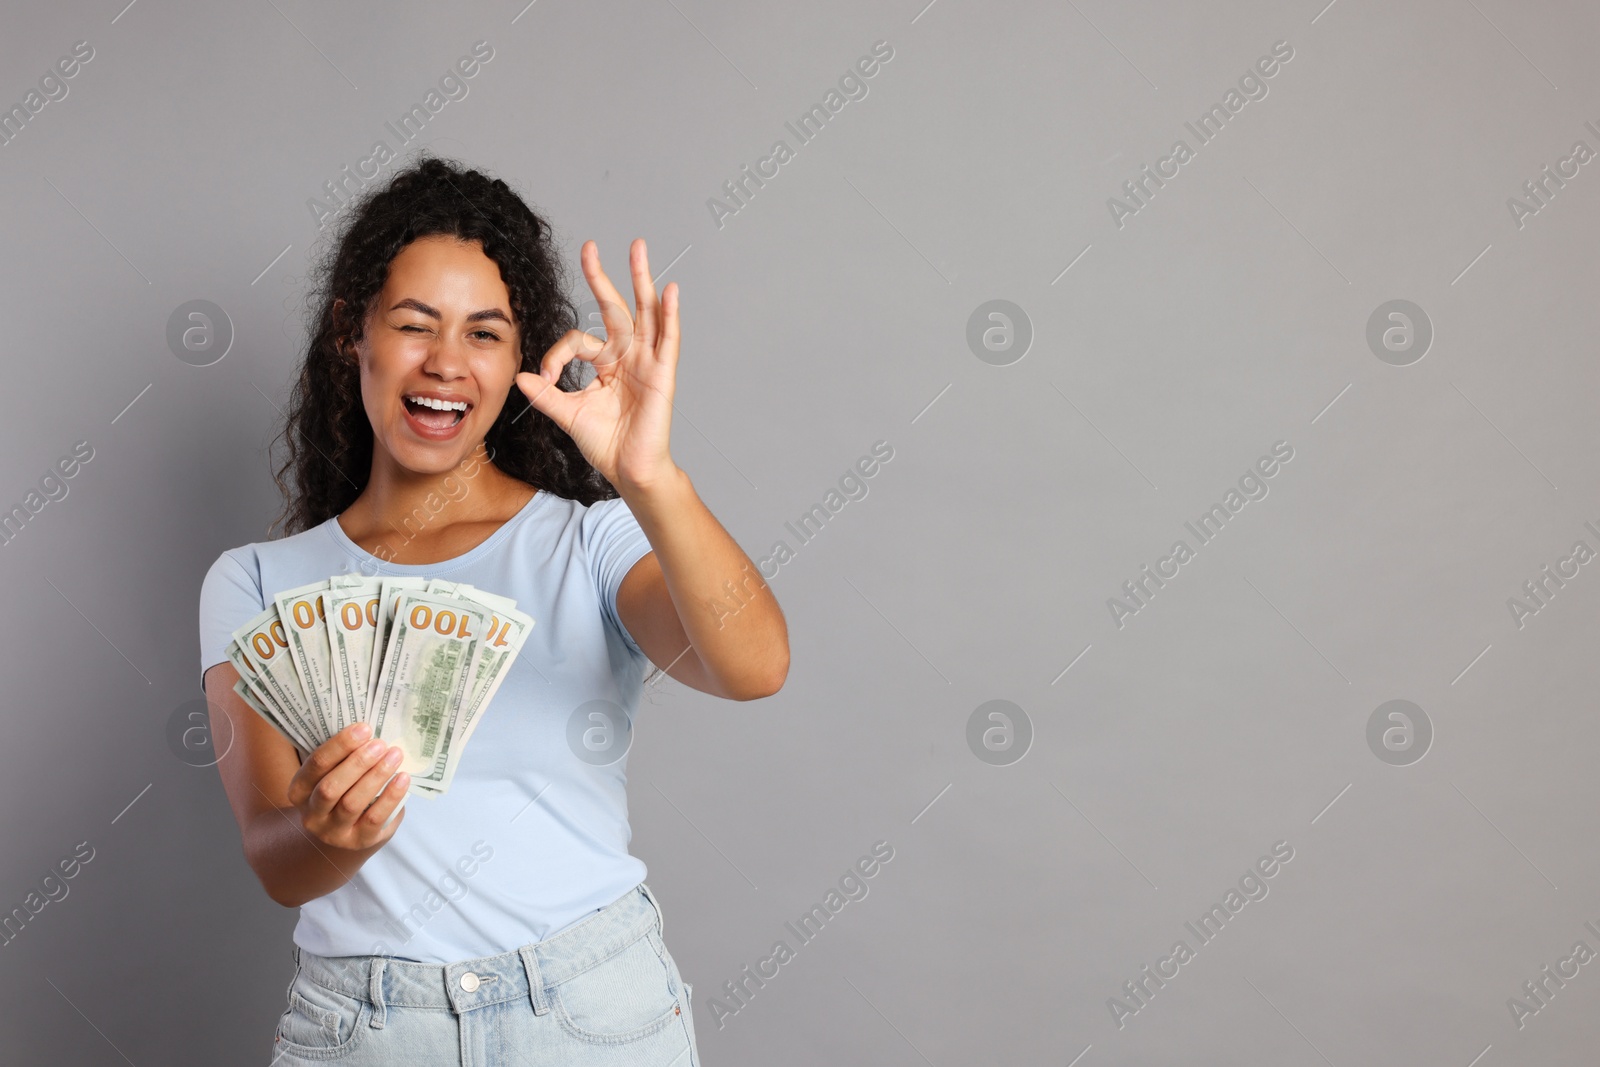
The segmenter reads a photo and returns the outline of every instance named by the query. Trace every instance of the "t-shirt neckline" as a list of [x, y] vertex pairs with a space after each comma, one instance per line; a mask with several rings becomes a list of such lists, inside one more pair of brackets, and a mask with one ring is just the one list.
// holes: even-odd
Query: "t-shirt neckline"
[[322, 524], [327, 533], [344, 552], [361, 564], [362, 573], [370, 573], [374, 576], [387, 575], [401, 576], [414, 575], [429, 575], [453, 570], [471, 564], [494, 550], [496, 546], [507, 538], [515, 527], [541, 508], [545, 499], [552, 495], [548, 490], [536, 490], [535, 494], [512, 516], [505, 521], [486, 539], [463, 554], [433, 563], [411, 564], [392, 563], [370, 553], [354, 542], [343, 530], [335, 515]]

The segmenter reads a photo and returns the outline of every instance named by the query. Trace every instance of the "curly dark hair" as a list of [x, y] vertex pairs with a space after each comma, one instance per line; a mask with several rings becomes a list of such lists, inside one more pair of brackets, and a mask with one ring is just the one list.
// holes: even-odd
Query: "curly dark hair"
[[[285, 499], [285, 509], [269, 530], [281, 527], [291, 534], [309, 529], [346, 510], [366, 487], [372, 459], [373, 433], [362, 404], [358, 364], [342, 354], [360, 339], [367, 312], [386, 280], [391, 261], [410, 241], [439, 234], [479, 242], [485, 255], [498, 265], [521, 336], [521, 371], [537, 372], [544, 352], [577, 324], [577, 312], [566, 292], [568, 276], [555, 250], [551, 226], [503, 181], [450, 160], [425, 155], [347, 208], [348, 218], [334, 231], [331, 249], [311, 269], [309, 341], [274, 448], [281, 442], [288, 455], [272, 475]], [[491, 462], [504, 473], [557, 496], [589, 504], [620, 494], [583, 456], [574, 441], [514, 388], [485, 440]], [[566, 392], [581, 389], [583, 360], [572, 360], [555, 384]]]

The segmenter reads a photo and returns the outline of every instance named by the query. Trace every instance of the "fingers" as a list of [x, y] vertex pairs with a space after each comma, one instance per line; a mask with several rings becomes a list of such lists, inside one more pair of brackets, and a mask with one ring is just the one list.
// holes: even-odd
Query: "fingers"
[[356, 823], [356, 830], [367, 839], [367, 845], [385, 843], [396, 833], [405, 815], [405, 799], [407, 794], [404, 786], [397, 788], [392, 784]]
[[656, 350], [657, 359], [667, 365], [675, 368], [679, 350], [681, 326], [679, 311], [679, 288], [674, 281], [664, 290], [662, 304], [663, 309], [661, 335]]
[[[404, 796], [410, 776], [403, 773], [396, 773], [400, 762], [400, 751], [396, 748], [379, 760], [345, 791], [332, 813], [337, 820], [352, 825], [364, 816], [373, 805], [392, 793], [396, 798]], [[378, 820], [380, 824], [387, 815], [386, 811]]]
[[[634, 321], [620, 301], [620, 296], [600, 265], [598, 249], [594, 241], [584, 241], [580, 255], [583, 272], [596, 297], [606, 337], [603, 342], [586, 330], [569, 330], [541, 358], [539, 372], [520, 372], [514, 380], [531, 405], [550, 418], [569, 435], [584, 401], [580, 393], [602, 389], [614, 382], [616, 363], [644, 352], [669, 368], [676, 366], [680, 333], [677, 283], [668, 284], [665, 302], [658, 296], [650, 273], [647, 246], [641, 237], [630, 244], [630, 267], [636, 298], [638, 320]], [[566, 392], [555, 386], [568, 364], [579, 357], [596, 367], [596, 378], [576, 394]], [[645, 367], [636, 364], [634, 370], [642, 373]]]
[[630, 246], [630, 265], [636, 302], [635, 332], [645, 340], [652, 350], [656, 345], [659, 316], [659, 304], [648, 262], [647, 246], [642, 238], [636, 238]]
[[304, 802], [318, 782], [330, 771], [371, 737], [371, 725], [358, 721], [335, 734], [312, 751], [292, 778], [288, 790], [288, 800], [297, 806]]
[[569, 432], [575, 413], [573, 396], [559, 389], [555, 385], [527, 372], [521, 372], [516, 376], [515, 382], [528, 399], [530, 406], [551, 418], [564, 432]]
[[[312, 816], [328, 816], [363, 775], [380, 764], [380, 760], [390, 751], [391, 746], [374, 738], [350, 754], [317, 782], [312, 788], [305, 809]], [[356, 815], [377, 791], [375, 785], [372, 790], [356, 798]], [[399, 760], [390, 756], [391, 761], [384, 772], [384, 778], [398, 765]]]
[[558, 381], [567, 364], [575, 358], [581, 358], [594, 362], [608, 342], [595, 337], [583, 330], [569, 330], [543, 355], [537, 377], [553, 385]]
[[336, 734], [313, 751], [291, 781], [288, 799], [303, 811], [308, 831], [329, 845], [348, 848], [363, 848], [386, 841], [396, 832], [404, 814], [392, 818], [404, 800], [410, 784], [410, 775], [395, 772], [403, 758], [400, 750], [372, 737], [370, 724], [356, 723]]
[[637, 238], [629, 248], [637, 308], [635, 335], [643, 340], [642, 350], [650, 352], [661, 362], [675, 367], [680, 336], [678, 301], [679, 289], [675, 283], [670, 283], [658, 298], [648, 260], [647, 246], [643, 238]]
[[601, 267], [597, 245], [592, 239], [583, 244], [580, 255], [580, 262], [585, 276], [598, 301], [603, 324], [606, 331], [606, 348], [610, 349], [609, 358], [596, 362], [597, 368], [616, 362], [630, 349], [636, 326], [628, 315], [621, 297]]

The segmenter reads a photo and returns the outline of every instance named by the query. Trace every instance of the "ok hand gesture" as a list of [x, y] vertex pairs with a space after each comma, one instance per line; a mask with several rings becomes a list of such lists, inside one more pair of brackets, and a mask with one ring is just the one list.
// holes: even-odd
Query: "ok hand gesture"
[[[570, 330], [544, 354], [539, 373], [519, 372], [515, 381], [533, 407], [548, 416], [576, 442], [585, 458], [615, 486], [646, 489], [663, 481], [677, 469], [669, 453], [669, 432], [679, 344], [678, 287], [671, 282], [658, 301], [649, 269], [645, 241], [640, 237], [630, 245], [630, 262], [637, 313], [630, 317], [620, 295], [600, 266], [596, 242], [586, 240], [580, 253], [583, 272], [599, 304], [606, 337], [604, 343], [583, 330]], [[578, 392], [566, 392], [554, 386], [563, 369], [575, 357], [592, 363], [597, 376]]]

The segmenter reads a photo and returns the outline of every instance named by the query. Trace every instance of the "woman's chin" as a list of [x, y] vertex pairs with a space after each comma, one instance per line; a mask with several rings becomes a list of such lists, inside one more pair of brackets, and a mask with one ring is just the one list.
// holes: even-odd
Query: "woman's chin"
[[481, 441], [471, 440], [461, 436], [444, 441], [422, 441], [402, 432], [383, 444], [396, 464], [409, 473], [421, 475], [443, 475], [454, 471], [476, 451]]

